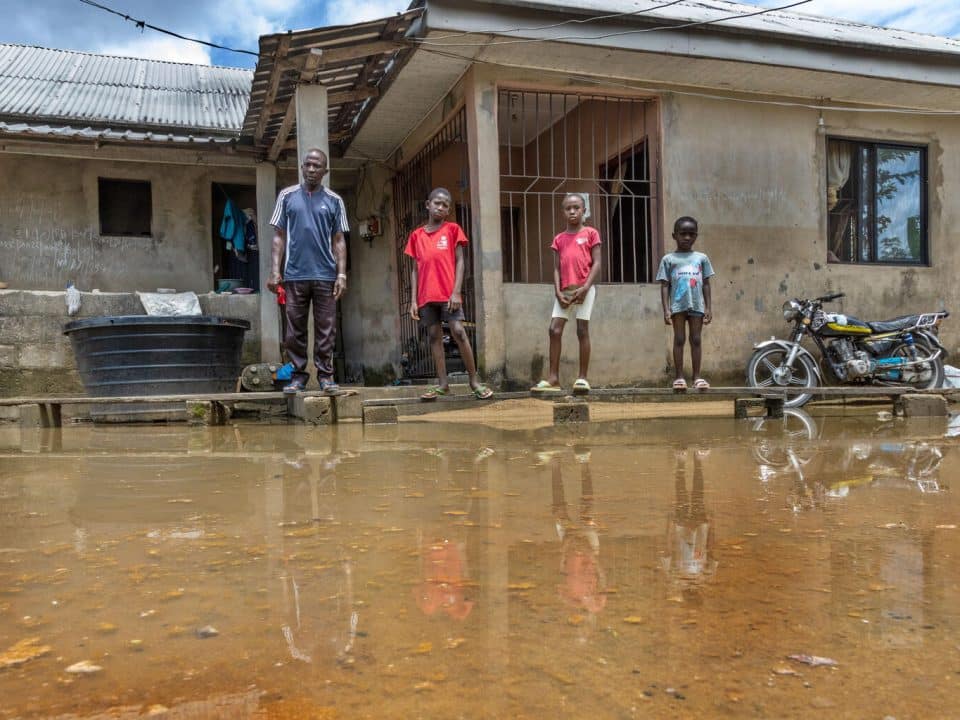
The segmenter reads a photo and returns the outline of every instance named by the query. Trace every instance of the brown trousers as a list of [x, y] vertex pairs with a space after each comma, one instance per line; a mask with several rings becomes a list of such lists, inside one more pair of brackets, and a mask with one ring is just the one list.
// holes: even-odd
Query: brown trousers
[[306, 280], [284, 282], [286, 297], [286, 323], [284, 343], [289, 361], [294, 365], [293, 378], [307, 382], [310, 374], [306, 371], [308, 360], [308, 325], [311, 302], [313, 307], [314, 333], [314, 344], [313, 353], [318, 380], [334, 380], [333, 355], [336, 338], [336, 300], [333, 296], [334, 283], [330, 281]]

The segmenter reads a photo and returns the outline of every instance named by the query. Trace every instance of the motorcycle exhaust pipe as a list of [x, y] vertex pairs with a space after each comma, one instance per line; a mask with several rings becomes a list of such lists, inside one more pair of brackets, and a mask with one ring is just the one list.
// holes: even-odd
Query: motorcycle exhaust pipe
[[925, 358], [913, 360], [904, 360], [900, 358], [888, 360], [894, 360], [894, 362], [886, 362], [882, 359], [877, 361], [877, 367], [890, 370], [910, 367], [935, 361], [940, 357], [943, 351], [938, 349], [935, 353]]

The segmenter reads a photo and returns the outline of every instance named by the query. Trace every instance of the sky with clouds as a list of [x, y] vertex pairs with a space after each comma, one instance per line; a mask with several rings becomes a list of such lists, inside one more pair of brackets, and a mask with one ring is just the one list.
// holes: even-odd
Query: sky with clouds
[[[297, 29], [352, 23], [389, 15], [408, 8], [409, 0], [163, 0], [96, 0], [101, 3], [139, 20], [185, 35], [236, 48], [256, 50], [259, 35]], [[198, 44], [183, 41], [149, 30], [141, 31], [132, 23], [76, 0], [0, 0], [0, 10], [9, 5], [0, 34], [0, 41], [118, 55], [126, 55], [184, 62], [253, 67], [255, 57], [211, 49]], [[844, 18], [880, 25], [951, 37], [960, 37], [960, 2], [956, 0], [814, 0], [796, 10], [812, 14]], [[786, 0], [748, 0], [749, 4], [768, 7], [786, 4]]]

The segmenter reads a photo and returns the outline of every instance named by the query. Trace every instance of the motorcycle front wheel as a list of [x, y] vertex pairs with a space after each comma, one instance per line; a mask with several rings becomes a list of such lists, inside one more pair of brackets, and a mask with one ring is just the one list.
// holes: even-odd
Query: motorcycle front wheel
[[[788, 350], [778, 347], [768, 347], [756, 351], [751, 358], [747, 371], [747, 386], [760, 389], [797, 388], [816, 388], [818, 384], [818, 376], [811, 360], [803, 354], [797, 356], [792, 367], [788, 367], [785, 362], [789, 354]], [[790, 396], [783, 405], [790, 408], [801, 407], [812, 398], [813, 393], [804, 393]]]
[[[903, 370], [904, 379], [896, 384], [907, 386], [918, 389], [934, 389], [942, 386], [945, 378], [945, 370], [942, 352], [936, 359], [919, 365], [914, 368], [907, 368]], [[906, 342], [899, 344], [890, 352], [889, 357], [902, 357], [906, 359], [911, 359], [913, 350], [919, 358], [930, 357], [938, 351], [929, 341], [921, 337], [915, 339], [913, 349]]]

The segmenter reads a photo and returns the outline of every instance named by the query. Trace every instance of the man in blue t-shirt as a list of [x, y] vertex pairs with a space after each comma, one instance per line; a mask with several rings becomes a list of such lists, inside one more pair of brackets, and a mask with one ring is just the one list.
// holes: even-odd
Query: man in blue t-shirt
[[[284, 345], [294, 369], [290, 383], [284, 387], [284, 392], [293, 393], [303, 391], [310, 376], [306, 370], [308, 361], [307, 332], [311, 302], [315, 329], [314, 357], [320, 389], [328, 394], [335, 394], [338, 389], [333, 376], [333, 356], [336, 334], [336, 302], [347, 289], [345, 234], [349, 230], [346, 212], [342, 198], [320, 184], [327, 171], [328, 159], [322, 150], [312, 148], [305, 154], [302, 165], [303, 182], [280, 191], [270, 223], [275, 229], [272, 248], [272, 267], [267, 286], [274, 293], [282, 281], [286, 295], [286, 323]], [[279, 265], [285, 255], [282, 272]]]

